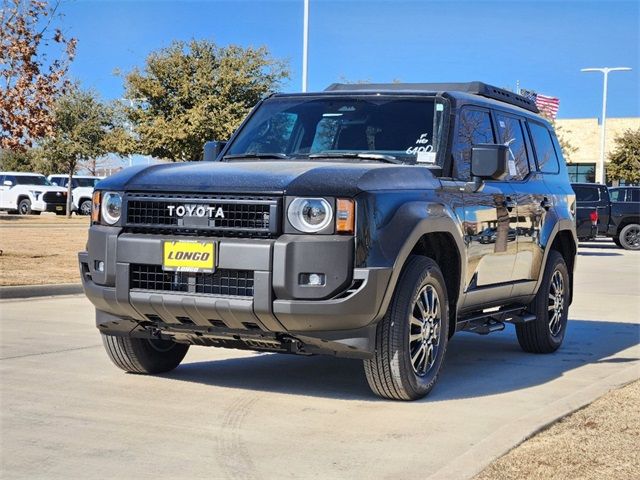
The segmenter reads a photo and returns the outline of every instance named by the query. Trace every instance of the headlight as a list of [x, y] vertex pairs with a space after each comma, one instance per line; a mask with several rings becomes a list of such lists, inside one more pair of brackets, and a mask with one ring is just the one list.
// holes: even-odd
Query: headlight
[[101, 216], [105, 223], [112, 225], [118, 222], [120, 218], [122, 209], [122, 197], [120, 193], [112, 192], [105, 192], [102, 198], [101, 212]]
[[313, 233], [321, 231], [331, 223], [333, 218], [333, 213], [331, 205], [324, 198], [295, 198], [289, 205], [287, 215], [289, 222], [296, 230], [307, 233]]

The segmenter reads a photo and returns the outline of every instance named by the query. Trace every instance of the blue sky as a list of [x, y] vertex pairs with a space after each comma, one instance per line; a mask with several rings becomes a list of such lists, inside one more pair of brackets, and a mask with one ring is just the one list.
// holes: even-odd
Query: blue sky
[[[309, 90], [322, 90], [330, 83], [344, 79], [352, 80], [425, 82], [482, 80], [496, 85], [514, 88], [518, 79], [521, 86], [561, 98], [559, 118], [596, 117], [601, 111], [602, 74], [580, 72], [580, 67], [629, 66], [634, 71], [610, 74], [608, 117], [640, 116], [640, 2], [606, 1], [502, 1], [496, 2], [311, 0], [309, 54]], [[284, 91], [299, 91], [301, 83], [302, 29], [303, 0], [222, 1], [107, 1], [64, 0], [62, 7], [64, 32], [79, 38], [78, 51], [70, 73], [85, 86], [93, 88], [106, 98], [119, 98], [122, 94], [122, 79], [114, 75], [116, 68], [125, 71], [141, 65], [150, 51], [166, 46], [174, 39], [208, 38], [220, 44], [266, 45], [274, 56], [289, 61], [292, 76]]]

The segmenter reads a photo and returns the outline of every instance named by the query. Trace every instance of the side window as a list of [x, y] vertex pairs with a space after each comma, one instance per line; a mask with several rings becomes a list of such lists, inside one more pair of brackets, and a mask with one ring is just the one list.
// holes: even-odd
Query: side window
[[634, 188], [632, 189], [628, 189], [627, 192], [627, 201], [636, 202], [640, 202], [640, 189]]
[[576, 200], [580, 202], [586, 202], [588, 201], [592, 202], [600, 200], [599, 191], [597, 187], [593, 186], [594, 187], [588, 186], [573, 186], [573, 189], [576, 195]]
[[498, 127], [498, 131], [499, 143], [509, 146], [509, 172], [508, 179], [515, 180], [522, 180], [529, 172], [529, 168], [525, 141], [521, 123], [519, 119], [505, 115], [500, 113], [496, 113], [496, 119]]
[[453, 177], [466, 181], [470, 180], [471, 146], [479, 144], [491, 144], [495, 142], [492, 128], [490, 115], [487, 111], [475, 110], [466, 108], [462, 110], [458, 121], [457, 132], [452, 151], [454, 168]]
[[536, 156], [539, 170], [544, 173], [559, 173], [559, 167], [558, 160], [550, 133], [546, 127], [540, 124], [532, 122], [528, 123]]
[[616, 202], [620, 201], [625, 198], [624, 197], [624, 191], [620, 189], [613, 189], [609, 191], [610, 195], [610, 199], [612, 202]]

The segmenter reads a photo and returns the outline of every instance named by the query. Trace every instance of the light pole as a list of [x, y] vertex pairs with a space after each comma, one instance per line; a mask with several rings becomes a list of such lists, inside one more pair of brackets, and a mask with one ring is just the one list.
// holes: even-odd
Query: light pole
[[629, 71], [632, 69], [628, 67], [601, 67], [599, 68], [585, 68], [581, 69], [581, 72], [599, 72], [603, 73], [603, 89], [602, 112], [602, 117], [600, 151], [600, 158], [596, 170], [596, 181], [606, 185], [605, 163], [606, 125], [606, 108], [608, 84], [608, 74], [613, 71]]
[[303, 31], [303, 49], [302, 72], [302, 91], [303, 93], [307, 91], [307, 79], [308, 57], [308, 34], [309, 12], [309, 0], [304, 0], [304, 8]]

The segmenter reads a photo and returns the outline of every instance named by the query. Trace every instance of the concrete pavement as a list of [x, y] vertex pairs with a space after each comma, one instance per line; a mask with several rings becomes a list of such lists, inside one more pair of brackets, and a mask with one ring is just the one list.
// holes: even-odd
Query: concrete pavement
[[113, 367], [103, 351], [90, 304], [81, 296], [1, 301], [0, 305], [1, 389], [1, 473], [3, 478], [402, 478], [414, 477], [467, 478], [544, 425], [589, 402], [610, 389], [640, 377], [640, 329], [637, 316], [640, 309], [640, 253], [622, 251], [605, 241], [580, 249], [574, 304], [571, 309], [569, 330], [563, 347], [553, 355], [531, 355], [520, 351], [512, 327], [486, 337], [460, 333], [452, 341], [440, 381], [428, 399], [408, 404], [377, 399], [368, 390], [360, 361], [320, 357], [298, 357], [193, 347], [182, 365], [171, 374], [154, 377], [128, 375]]

